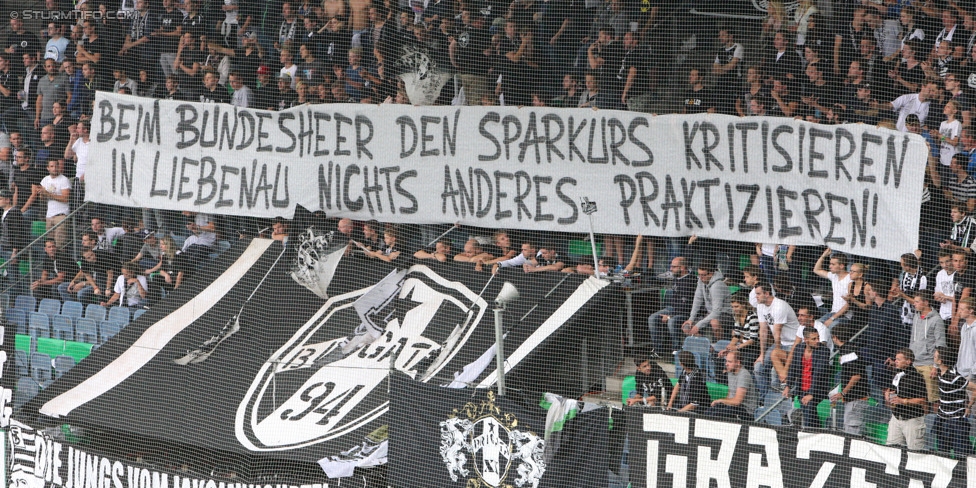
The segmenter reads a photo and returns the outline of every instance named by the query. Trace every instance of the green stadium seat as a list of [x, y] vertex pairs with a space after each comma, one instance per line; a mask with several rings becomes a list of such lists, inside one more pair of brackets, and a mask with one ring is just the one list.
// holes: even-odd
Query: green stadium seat
[[629, 397], [631, 392], [635, 390], [636, 388], [635, 376], [631, 375], [624, 378], [621, 389], [622, 389], [622, 395], [621, 399], [624, 404], [626, 401]]
[[[65, 341], [53, 339], [39, 339], [37, 345], [37, 352], [43, 352], [48, 355], [54, 357], [58, 355], [65, 355], [70, 356], [79, 362], [90, 354], [92, 349], [92, 344], [70, 341]], [[31, 352], [31, 339], [29, 335], [23, 334], [17, 334], [15, 337], [15, 349], [30, 354]]]
[[46, 232], [46, 221], [33, 221], [31, 225], [32, 234], [34, 237], [38, 237], [42, 235]]
[[65, 347], [65, 341], [63, 340], [48, 338], [38, 338], [36, 344], [38, 352], [45, 354], [51, 357], [55, 357], [61, 354]]
[[[590, 256], [592, 255], [591, 244], [589, 240], [570, 240], [568, 246], [568, 255], [577, 255]], [[602, 255], [602, 243], [596, 243], [597, 255]]]
[[866, 438], [878, 444], [884, 445], [887, 439], [887, 423], [865, 422], [862, 432]]

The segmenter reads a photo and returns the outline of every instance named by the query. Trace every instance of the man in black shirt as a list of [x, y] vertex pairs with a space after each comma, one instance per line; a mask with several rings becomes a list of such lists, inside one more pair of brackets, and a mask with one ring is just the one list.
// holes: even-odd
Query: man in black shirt
[[709, 113], [716, 113], [716, 104], [711, 90], [704, 86], [704, 80], [697, 68], [692, 68], [689, 73], [689, 88], [684, 94], [682, 113], [688, 114]]
[[318, 44], [320, 52], [318, 56], [323, 62], [327, 69], [331, 70], [335, 65], [344, 66], [348, 59], [348, 52], [350, 48], [351, 33], [345, 27], [338, 18], [334, 17], [326, 22], [324, 30], [320, 31]]
[[0, 54], [0, 113], [6, 112], [10, 108], [14, 106], [17, 101], [17, 76], [11, 69], [10, 54]]
[[485, 20], [481, 13], [470, 9], [462, 11], [462, 19], [463, 25], [457, 37], [451, 39], [449, 47], [449, 53], [452, 63], [459, 71], [458, 77], [462, 81], [467, 105], [479, 105], [483, 95], [487, 94], [487, 72], [489, 65], [489, 59], [485, 52], [490, 48], [490, 36], [484, 26]]
[[631, 395], [626, 402], [628, 406], [642, 404], [646, 406], [653, 406], [664, 401], [665, 393], [670, 387], [670, 381], [667, 375], [659, 365], [651, 359], [647, 358], [640, 358], [635, 360], [637, 368], [635, 376], [635, 383], [636, 389]]
[[126, 65], [130, 67], [128, 72], [135, 72], [154, 69], [158, 56], [157, 46], [153, 46], [151, 36], [155, 28], [155, 23], [156, 16], [152, 15], [148, 6], [148, 0], [136, 0], [136, 11], [130, 12], [131, 20], [128, 32], [125, 36], [121, 49], [117, 52], [121, 58], [126, 60]]
[[31, 290], [33, 290], [35, 297], [46, 298], [59, 298], [58, 290], [58, 286], [66, 280], [66, 273], [70, 270], [77, 269], [77, 264], [73, 263], [70, 258], [58, 251], [56, 243], [54, 239], [49, 239], [45, 241], [44, 253], [42, 257], [40, 266], [41, 272], [40, 278], [31, 283]]
[[[18, 18], [11, 18], [10, 21], [11, 32], [7, 35], [4, 45], [4, 52], [19, 59], [24, 53], [29, 53], [37, 59], [42, 50], [40, 42], [35, 34], [26, 30], [22, 20]], [[18, 73], [24, 73], [21, 69]]]
[[918, 451], [925, 447], [924, 435], [925, 431], [924, 416], [928, 402], [926, 389], [924, 380], [913, 365], [915, 356], [912, 350], [907, 347], [898, 351], [895, 357], [895, 367], [897, 371], [892, 380], [891, 387], [885, 390], [884, 394], [886, 403], [892, 411], [892, 416], [889, 422], [886, 445], [905, 445], [909, 450]]
[[77, 63], [91, 63], [95, 70], [97, 79], [104, 83], [108, 80], [113, 79], [112, 73], [114, 65], [112, 58], [117, 56], [111, 52], [110, 40], [99, 33], [96, 22], [92, 20], [84, 20], [84, 32], [88, 39], [84, 42], [80, 40], [76, 45], [77, 51]]
[[621, 88], [621, 95], [620, 99], [621, 107], [626, 108], [629, 99], [643, 95], [650, 90], [649, 73], [645, 61], [648, 55], [647, 50], [640, 47], [638, 38], [635, 33], [629, 32], [624, 35], [623, 42], [624, 52], [619, 62], [616, 66], [615, 77]]
[[199, 101], [203, 103], [230, 103], [230, 97], [226, 90], [218, 84], [216, 74], [212, 72], [207, 72], [203, 77], [203, 87], [198, 93]]
[[[17, 152], [16, 157], [17, 167], [14, 171], [11, 189], [14, 193], [14, 205], [21, 209], [23, 213], [27, 214], [33, 209], [25, 206], [32, 194], [34, 185], [39, 185], [42, 179], [47, 176], [47, 172], [39, 167], [33, 167], [33, 152], [28, 148], [24, 148]], [[25, 217], [31, 220], [37, 212], [36, 210]]]
[[163, 0], [163, 9], [158, 15], [155, 26], [156, 30], [152, 32], [153, 51], [158, 54], [158, 60], [165, 76], [171, 76], [174, 72], [173, 64], [175, 60], [179, 41], [182, 35], [182, 29], [183, 13], [174, 7], [174, 0]]
[[283, 73], [278, 76], [278, 91], [275, 106], [275, 110], [282, 110], [296, 106], [298, 103], [297, 95], [294, 90], [291, 89], [291, 76], [287, 74]]
[[623, 48], [620, 42], [613, 38], [613, 29], [607, 26], [599, 29], [597, 40], [591, 44], [587, 51], [588, 64], [590, 69], [599, 72], [600, 88], [597, 104], [600, 108], [615, 109], [622, 108], [621, 98], [624, 84], [618, 80], [617, 75], [623, 56]]
[[13, 205], [13, 192], [9, 190], [0, 190], [0, 252], [5, 260], [13, 260], [17, 253], [21, 250], [25, 248], [28, 243], [29, 229], [20, 209]]
[[82, 259], [72, 280], [59, 284], [58, 291], [63, 302], [76, 298], [80, 303], [99, 303], [105, 295], [111, 298], [118, 262], [114, 260], [110, 253], [95, 251], [90, 249], [82, 252]]
[[680, 351], [676, 357], [683, 370], [678, 384], [674, 386], [670, 399], [667, 405], [667, 409], [676, 409], [680, 412], [687, 412], [710, 405], [711, 401], [705, 381], [705, 373], [697, 365], [693, 353], [686, 351]]
[[787, 80], [794, 80], [800, 76], [802, 68], [802, 63], [795, 50], [791, 48], [791, 41], [785, 32], [781, 31], [775, 34], [773, 40], [773, 48], [765, 57], [763, 61], [763, 66], [767, 75], [767, 85], [771, 85], [773, 79]]

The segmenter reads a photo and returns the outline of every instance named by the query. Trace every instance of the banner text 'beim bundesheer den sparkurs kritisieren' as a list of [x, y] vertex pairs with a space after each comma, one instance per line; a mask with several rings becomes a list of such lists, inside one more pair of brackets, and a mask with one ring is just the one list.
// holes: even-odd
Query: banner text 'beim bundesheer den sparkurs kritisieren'
[[585, 197], [599, 204], [592, 226], [597, 233], [679, 236], [690, 235], [746, 241], [826, 245], [858, 254], [893, 259], [916, 246], [927, 149], [922, 137], [863, 125], [821, 125], [790, 119], [766, 117], [738, 118], [724, 115], [664, 116], [609, 110], [494, 107], [416, 107], [404, 105], [307, 105], [279, 112], [235, 108], [229, 105], [179, 102], [99, 92], [91, 127], [92, 149], [86, 176], [86, 198], [97, 203], [268, 217], [292, 215], [296, 205], [337, 216], [405, 223], [459, 223], [481, 227], [579, 232], [590, 230], [579, 201]]

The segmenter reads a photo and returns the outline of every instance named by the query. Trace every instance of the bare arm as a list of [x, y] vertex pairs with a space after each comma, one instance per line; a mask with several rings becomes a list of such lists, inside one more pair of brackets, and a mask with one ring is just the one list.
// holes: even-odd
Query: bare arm
[[830, 248], [827, 248], [818, 259], [815, 264], [813, 271], [816, 275], [821, 277], [827, 279], [829, 272], [823, 269], [823, 263], [825, 259], [831, 252]]

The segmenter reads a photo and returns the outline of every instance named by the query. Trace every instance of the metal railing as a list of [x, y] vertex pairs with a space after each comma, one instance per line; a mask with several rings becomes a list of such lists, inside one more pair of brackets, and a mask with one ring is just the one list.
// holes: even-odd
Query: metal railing
[[[72, 211], [62, 220], [37, 237], [29, 243], [14, 256], [0, 264], [0, 275], [5, 275], [8, 277], [15, 273], [19, 276], [20, 256], [26, 256], [28, 264], [28, 273], [26, 274], [26, 280], [33, 280], [34, 274], [33, 266], [35, 258], [34, 253], [37, 248], [38, 243], [43, 244], [55, 230], [64, 225], [74, 225], [76, 216], [82, 211], [87, 209], [89, 202], [83, 202], [80, 206]], [[7, 293], [12, 289], [21, 284], [25, 278], [24, 276], [20, 276], [20, 278], [15, 280], [6, 280], [0, 289], [0, 293]], [[77, 239], [75, 239], [75, 232], [70, 232], [71, 239], [66, 243], [65, 247], [77, 247]], [[13, 273], [7, 270], [11, 265], [15, 266]], [[33, 292], [28, 285], [27, 290], [32, 297]], [[61, 252], [64, 248], [59, 249]]]

